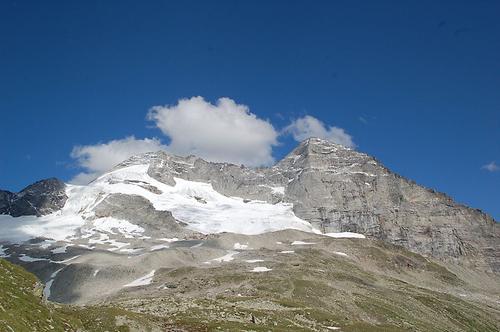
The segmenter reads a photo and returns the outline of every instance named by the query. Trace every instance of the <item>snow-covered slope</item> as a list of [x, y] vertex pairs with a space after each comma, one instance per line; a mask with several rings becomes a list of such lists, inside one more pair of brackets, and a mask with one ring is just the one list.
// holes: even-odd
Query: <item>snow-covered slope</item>
[[[62, 210], [42, 217], [31, 216], [13, 217], [6, 215], [0, 215], [0, 239], [14, 242], [23, 241], [36, 237], [42, 237], [60, 240], [88, 239], [89, 244], [104, 243], [109, 240], [109, 234], [120, 234], [125, 238], [140, 237], [144, 231], [140, 220], [122, 220], [111, 217], [97, 217], [94, 209], [110, 195], [115, 194], [136, 195], [147, 199], [157, 211], [170, 211], [175, 219], [185, 224], [187, 229], [205, 234], [228, 232], [251, 235], [286, 229], [294, 229], [309, 232], [317, 232], [310, 223], [294, 216], [292, 204], [284, 203], [271, 204], [264, 201], [246, 200], [236, 197], [227, 197], [214, 190], [211, 184], [175, 178], [175, 185], [171, 186], [158, 181], [148, 175], [148, 164], [119, 168], [105, 174], [86, 186], [67, 185], [66, 192], [68, 198]], [[98, 234], [97, 241], [94, 237]]]

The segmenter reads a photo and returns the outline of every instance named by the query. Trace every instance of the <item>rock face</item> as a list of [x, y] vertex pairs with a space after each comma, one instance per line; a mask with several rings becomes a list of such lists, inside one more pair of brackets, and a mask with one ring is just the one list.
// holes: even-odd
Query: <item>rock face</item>
[[161, 211], [155, 210], [151, 203], [143, 197], [136, 195], [114, 194], [108, 196], [94, 208], [94, 214], [96, 218], [109, 217], [113, 217], [117, 219], [133, 222], [139, 221], [140, 224], [146, 231], [144, 235], [153, 235], [157, 237], [176, 237], [180, 238], [191, 237], [196, 234], [193, 232], [185, 229], [185, 224], [176, 220], [169, 211]]
[[14, 217], [29, 215], [43, 216], [59, 210], [63, 207], [66, 201], [67, 197], [65, 190], [66, 185], [58, 179], [54, 178], [41, 180], [25, 188], [18, 193], [13, 193], [6, 191], [0, 191], [0, 214], [8, 214]]
[[285, 192], [285, 199], [294, 203], [294, 210], [298, 216], [318, 225], [323, 232], [340, 231], [348, 231], [357, 232], [401, 246], [418, 253], [444, 259], [459, 259], [464, 258], [479, 268], [497, 272], [500, 272], [500, 227], [492, 218], [478, 210], [472, 209], [456, 203], [448, 196], [420, 186], [390, 171], [370, 156], [319, 139], [310, 139], [302, 144], [273, 168], [282, 169], [284, 174], [296, 174], [290, 181]]
[[[132, 157], [116, 166], [114, 170], [134, 165], [147, 165], [147, 175], [156, 180], [169, 185], [175, 185], [175, 178], [210, 183], [215, 190], [226, 196], [235, 196], [250, 200], [259, 200], [274, 204], [279, 202], [292, 203], [294, 212], [299, 217], [309, 222], [323, 233], [348, 231], [364, 234], [369, 237], [401, 246], [420, 254], [453, 261], [489, 272], [500, 273], [500, 227], [492, 218], [482, 212], [456, 203], [448, 196], [423, 187], [390, 171], [375, 159], [367, 155], [321, 139], [312, 138], [303, 142], [287, 156], [273, 167], [253, 169], [231, 164], [208, 162], [194, 156], [180, 157], [161, 152], [148, 153]], [[137, 223], [154, 232], [165, 232], [171, 234], [184, 234], [183, 224], [177, 222], [168, 211], [156, 211], [149, 201], [139, 196], [121, 194], [109, 196], [96, 207], [94, 212], [96, 217], [111, 216]], [[66, 199], [63, 183], [54, 178], [33, 184], [17, 194], [0, 191], [0, 213], [7, 213], [15, 216], [31, 214], [40, 215], [50, 213], [62, 207]], [[131, 179], [121, 179], [122, 183], [131, 183], [157, 195], [159, 189], [147, 183]]]
[[0, 214], [9, 214], [10, 210], [12, 197], [14, 196], [14, 194], [8, 191], [6, 191], [0, 190]]
[[175, 177], [193, 181], [210, 182], [214, 189], [227, 196], [236, 196], [248, 199], [257, 199], [275, 203], [280, 201], [294, 203], [294, 211], [297, 216], [312, 223], [324, 233], [344, 231], [362, 233], [370, 237], [405, 247], [413, 252], [446, 260], [462, 261], [487, 271], [500, 272], [500, 227], [491, 217], [479, 211], [456, 203], [448, 196], [423, 187], [390, 171], [375, 159], [367, 155], [321, 139], [312, 138], [303, 142], [287, 156], [271, 168], [252, 169], [227, 163], [211, 163], [194, 156], [184, 157], [173, 156], [163, 152], [149, 153], [131, 158], [116, 167], [150, 163], [148, 174], [159, 181], [169, 184], [175, 184]]

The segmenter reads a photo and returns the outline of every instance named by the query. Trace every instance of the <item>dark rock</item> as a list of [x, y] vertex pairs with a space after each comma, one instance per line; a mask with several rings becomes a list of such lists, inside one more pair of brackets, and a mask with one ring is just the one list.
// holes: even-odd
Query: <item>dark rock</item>
[[33, 215], [40, 216], [49, 214], [59, 210], [63, 207], [68, 197], [67, 196], [65, 190], [65, 184], [61, 181], [55, 178], [51, 178], [49, 179], [41, 180], [25, 188], [18, 193], [14, 194], [9, 192], [3, 191], [0, 192], [0, 214], [9, 214], [14, 217], [17, 217], [25, 215]]
[[0, 214], [10, 214], [11, 202], [12, 199], [15, 194], [8, 191], [6, 191], [0, 190]]

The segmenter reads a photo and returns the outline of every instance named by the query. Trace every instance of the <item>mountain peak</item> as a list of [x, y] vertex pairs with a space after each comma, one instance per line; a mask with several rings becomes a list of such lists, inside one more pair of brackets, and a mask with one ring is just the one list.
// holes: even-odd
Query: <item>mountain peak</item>
[[342, 145], [329, 140], [324, 139], [317, 137], [311, 137], [302, 141], [299, 145], [300, 146], [304, 145], [305, 146], [309, 146], [313, 145], [320, 146], [333, 146], [351, 150], [349, 147], [346, 147]]
[[312, 137], [303, 141], [275, 166], [279, 168], [303, 168], [338, 169], [348, 167], [356, 167], [361, 165], [370, 164], [370, 169], [374, 165], [379, 165], [373, 157], [337, 143], [316, 137]]

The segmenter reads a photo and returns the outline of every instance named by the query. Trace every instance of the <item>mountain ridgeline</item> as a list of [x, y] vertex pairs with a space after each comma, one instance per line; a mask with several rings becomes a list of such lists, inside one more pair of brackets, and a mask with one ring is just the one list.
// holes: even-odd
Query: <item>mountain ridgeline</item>
[[[195, 156], [182, 157], [171, 155], [161, 151], [134, 156], [116, 166], [114, 171], [135, 165], [148, 165], [147, 175], [158, 181], [173, 186], [176, 178], [192, 181], [210, 183], [214, 190], [226, 196], [277, 203], [291, 203], [296, 216], [308, 222], [323, 233], [336, 232], [353, 232], [400, 246], [419, 254], [457, 263], [486, 272], [500, 273], [500, 227], [492, 218], [479, 210], [455, 203], [450, 197], [423, 187], [392, 172], [372, 157], [348, 148], [318, 138], [311, 138], [303, 142], [281, 161], [269, 168], [249, 168], [232, 164], [208, 162]], [[23, 215], [47, 215], [63, 207], [67, 198], [62, 181], [54, 179], [39, 181], [18, 193], [0, 191], [0, 214], [9, 214], [15, 217]], [[177, 223], [168, 211], [156, 211], [146, 200], [136, 196], [121, 195], [109, 197], [101, 203], [114, 206], [115, 212], [100, 208], [100, 215], [119, 213], [121, 219], [130, 220], [145, 217], [145, 212], [159, 230], [164, 219], [175, 234], [179, 233], [183, 223]], [[146, 183], [129, 181], [154, 193], [159, 189]], [[136, 215], [141, 208], [145, 211], [142, 216]], [[128, 208], [132, 204], [136, 209]]]

